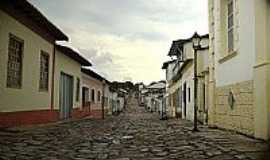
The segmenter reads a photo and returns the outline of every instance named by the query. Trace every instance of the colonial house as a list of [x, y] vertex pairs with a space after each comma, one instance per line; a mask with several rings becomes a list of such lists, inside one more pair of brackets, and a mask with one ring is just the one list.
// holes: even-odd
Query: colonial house
[[177, 61], [175, 58], [174, 60], [168, 61], [163, 64], [162, 69], [166, 70], [166, 82], [167, 80], [166, 87], [166, 97], [165, 95], [167, 115], [169, 117], [175, 117], [176, 115], [176, 105], [180, 103], [175, 102], [173, 98], [175, 98], [175, 93], [176, 93], [175, 89], [177, 85], [173, 80], [174, 73], [174, 69], [177, 63]]
[[[180, 39], [173, 42], [168, 55], [175, 60], [163, 63], [163, 69], [166, 69], [166, 76], [168, 84], [166, 93], [168, 97], [166, 105], [169, 109], [168, 109], [170, 117], [178, 117], [194, 121], [193, 120], [194, 118], [194, 51], [192, 39], [194, 36], [187, 39]], [[198, 103], [199, 118], [203, 123], [207, 117], [206, 102], [208, 102], [208, 89], [204, 87], [208, 85], [208, 73], [208, 35], [200, 35], [201, 41], [201, 46], [197, 53], [198, 56], [197, 61], [198, 78], [199, 76], [200, 78], [197, 90], [200, 91], [196, 93], [199, 98], [197, 101]]]
[[119, 88], [117, 93], [118, 95], [118, 99], [117, 97], [118, 101], [119, 105], [118, 103], [118, 109], [117, 110], [118, 112], [122, 112], [125, 108], [126, 107], [127, 99], [128, 92], [125, 90], [121, 88]]
[[209, 18], [210, 48], [209, 56], [210, 64], [210, 84], [211, 94], [209, 112], [209, 125], [232, 130], [251, 136], [264, 139], [270, 139], [270, 103], [269, 99], [270, 91], [270, 66], [270, 58], [269, 54], [270, 50], [269, 43], [270, 25], [270, 5], [269, 0], [209, 0]]
[[119, 109], [118, 109], [119, 107], [117, 103], [118, 97], [117, 89], [113, 88], [115, 87], [110, 86], [109, 89], [110, 93], [109, 91], [109, 102], [110, 106], [109, 111], [112, 115], [117, 115]]
[[[68, 47], [59, 45], [55, 45], [56, 49], [54, 57], [54, 72], [53, 77], [54, 81], [52, 83], [54, 89], [53, 96], [53, 103], [52, 105], [55, 110], [59, 110], [59, 115], [61, 120], [65, 119], [74, 118], [79, 118], [91, 115], [90, 114], [90, 110], [87, 108], [85, 108], [82, 102], [82, 91], [84, 91], [81, 84], [82, 83], [81, 66], [91, 66], [91, 63], [84, 58], [78, 53], [72, 49]], [[46, 66], [47, 62], [43, 62], [43, 67], [47, 68]], [[44, 88], [43, 91], [47, 91]], [[42, 55], [45, 56], [47, 55]]]
[[54, 104], [54, 90], [54, 84], [53, 84], [55, 68], [55, 57], [56, 53], [55, 40], [68, 40], [68, 37], [42, 15], [38, 10], [25, 0], [1, 0], [0, 3], [0, 57], [0, 125], [4, 127], [25, 124], [34, 124], [54, 121], [58, 119], [58, 113], [52, 104]]
[[92, 117], [99, 118], [108, 114], [109, 110], [109, 82], [104, 78], [95, 72], [89, 69], [83, 68], [81, 69], [82, 75], [83, 96], [82, 94], [83, 99], [82, 102], [84, 107], [86, 107], [90, 110]]
[[160, 81], [158, 82], [154, 82], [147, 86], [147, 90], [148, 90], [145, 96], [146, 96], [146, 106], [149, 111], [153, 112], [157, 112], [161, 110], [162, 108], [163, 96], [164, 98], [166, 87], [166, 82], [164, 81]]
[[140, 106], [143, 106], [144, 105], [143, 100], [143, 96], [142, 91], [144, 90], [145, 86], [143, 83], [139, 83], [137, 84], [138, 86], [138, 101]]

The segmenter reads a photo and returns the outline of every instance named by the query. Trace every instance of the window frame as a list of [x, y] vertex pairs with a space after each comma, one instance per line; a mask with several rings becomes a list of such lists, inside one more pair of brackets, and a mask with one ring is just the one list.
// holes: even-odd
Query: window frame
[[[6, 79], [6, 86], [7, 88], [16, 89], [20, 89], [22, 88], [23, 80], [23, 67], [24, 51], [24, 40], [18, 37], [11, 33], [9, 33], [8, 52], [7, 50], [8, 53], [7, 62], [6, 74], [7, 72]], [[12, 39], [19, 43], [21, 46], [20, 64], [20, 74], [19, 85], [16, 86], [11, 84], [10, 85], [9, 78], [8, 79], [9, 75], [10, 67], [9, 69], [10, 64], [9, 66], [10, 60], [10, 49], [11, 41]]]
[[191, 100], [191, 88], [189, 86], [188, 91], [188, 101], [190, 104]]
[[93, 89], [95, 88], [91, 89], [91, 102], [94, 102], [95, 104], [95, 89]]
[[[40, 67], [39, 70], [40, 68], [39, 73], [39, 91], [42, 92], [48, 92], [49, 90], [50, 73], [50, 56], [48, 52], [42, 50], [40, 51], [39, 64]], [[42, 86], [41, 83], [41, 60], [42, 56], [44, 56], [48, 58], [48, 65], [47, 80], [47, 87], [45, 88], [40, 87]]]
[[234, 47], [235, 49], [234, 42], [234, 38], [235, 24], [234, 20], [235, 18], [235, 8], [234, 6], [235, 4], [234, 0], [227, 0], [227, 48], [229, 53], [235, 52], [234, 51]]
[[98, 90], [97, 95], [97, 101], [100, 102], [101, 102], [101, 92], [102, 91]]
[[75, 97], [76, 102], [79, 102], [80, 98], [80, 89], [81, 85], [80, 78], [77, 77], [76, 82], [76, 99]]

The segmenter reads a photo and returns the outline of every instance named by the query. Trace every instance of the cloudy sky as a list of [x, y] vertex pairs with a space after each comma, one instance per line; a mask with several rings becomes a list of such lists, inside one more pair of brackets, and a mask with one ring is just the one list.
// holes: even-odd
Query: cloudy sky
[[120, 81], [131, 80], [134, 82], [143, 82], [148, 83], [159, 80], [165, 79], [165, 73], [161, 69], [162, 63], [170, 58], [167, 56], [172, 40], [190, 37], [196, 29], [199, 33], [204, 34], [208, 32], [207, 0], [75, 0], [30, 0], [45, 16], [64, 31], [70, 38], [70, 43], [75, 47], [87, 58], [94, 64], [93, 68], [98, 72], [110, 80], [116, 80]]

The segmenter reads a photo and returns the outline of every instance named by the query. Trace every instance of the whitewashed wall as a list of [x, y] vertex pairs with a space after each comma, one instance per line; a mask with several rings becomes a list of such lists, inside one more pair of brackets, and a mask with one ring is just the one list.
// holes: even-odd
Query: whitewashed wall
[[[238, 4], [235, 9], [239, 8], [239, 37], [238, 52], [236, 56], [222, 63], [219, 62], [220, 54], [218, 54], [220, 45], [220, 38], [225, 38], [216, 35], [215, 46], [215, 50], [216, 58], [215, 65], [216, 83], [217, 87], [231, 84], [243, 81], [252, 80], [253, 78], [253, 67], [255, 62], [254, 29], [255, 31], [254, 24], [254, 0], [238, 0]], [[219, 29], [215, 27], [215, 32], [218, 33]], [[215, 18], [216, 25], [218, 22], [218, 18]], [[219, 3], [215, 3], [216, 5]], [[214, 7], [217, 8], [217, 6]], [[217, 12], [217, 10], [214, 11]]]

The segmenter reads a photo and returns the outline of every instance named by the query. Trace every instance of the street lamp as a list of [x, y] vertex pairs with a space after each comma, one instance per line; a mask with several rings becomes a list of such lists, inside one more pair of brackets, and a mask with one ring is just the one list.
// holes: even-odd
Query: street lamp
[[192, 38], [194, 53], [194, 126], [193, 131], [198, 131], [197, 124], [197, 107], [198, 109], [197, 102], [197, 88], [198, 84], [197, 69], [197, 52], [201, 47], [201, 43], [200, 45], [201, 39], [201, 37], [197, 34], [199, 33], [195, 32]]

